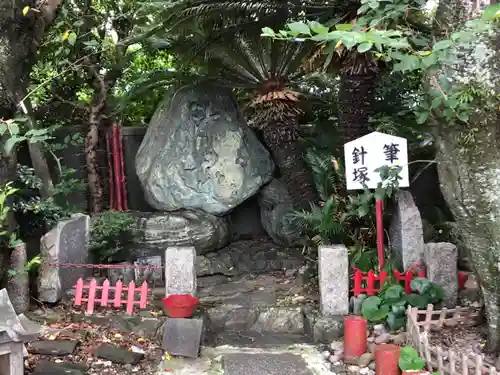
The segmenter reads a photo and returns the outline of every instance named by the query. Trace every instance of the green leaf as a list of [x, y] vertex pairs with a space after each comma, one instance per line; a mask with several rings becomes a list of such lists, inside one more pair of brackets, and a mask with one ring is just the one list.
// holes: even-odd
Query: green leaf
[[19, 125], [15, 122], [13, 122], [8, 125], [9, 132], [11, 136], [15, 136], [19, 134], [20, 130]]
[[363, 4], [359, 9], [358, 7], [357, 14], [360, 15], [364, 13], [370, 9], [369, 5], [367, 4]]
[[428, 68], [434, 65], [438, 62], [438, 58], [436, 54], [432, 54], [422, 58], [422, 64], [424, 68]]
[[309, 27], [312, 32], [316, 34], [324, 35], [328, 34], [329, 30], [329, 28], [320, 23], [316, 21], [312, 21], [309, 23]]
[[416, 350], [410, 346], [407, 346], [400, 349], [400, 356], [398, 362], [400, 369], [404, 371], [416, 371], [424, 369], [425, 365], [425, 361], [421, 358]]
[[343, 31], [351, 31], [353, 29], [353, 25], [351, 24], [339, 24], [335, 25], [336, 30]]
[[365, 42], [358, 45], [357, 50], [359, 53], [363, 53], [368, 51], [373, 47], [373, 43], [371, 42]]
[[377, 187], [375, 190], [375, 199], [378, 200], [384, 200], [386, 193], [386, 192], [385, 188], [381, 187]]
[[369, 213], [369, 206], [367, 205], [360, 205], [357, 209], [357, 215], [361, 218], [365, 216]]
[[418, 352], [412, 347], [410, 346], [406, 346], [400, 349], [400, 357], [410, 359], [414, 359], [419, 357], [419, 356]]
[[69, 44], [73, 46], [74, 45], [75, 45], [77, 38], [77, 37], [76, 33], [73, 32], [69, 33], [69, 34], [67, 39]]
[[99, 42], [93, 39], [92, 40], [86, 41], [85, 41], [82, 43], [88, 47], [92, 47], [100, 45], [99, 44]]
[[4, 148], [4, 152], [8, 155], [10, 155], [16, 144], [25, 140], [25, 138], [23, 137], [16, 136], [12, 136], [5, 141]]
[[30, 10], [31, 8], [29, 6], [25, 6], [22, 11], [23, 16], [26, 16]]
[[401, 315], [398, 316], [397, 314], [390, 312], [387, 317], [387, 322], [391, 331], [394, 331], [399, 329], [405, 326], [406, 322], [406, 318], [403, 313], [402, 317]]
[[433, 49], [434, 52], [443, 50], [448, 49], [452, 47], [454, 43], [450, 40], [441, 40], [434, 44]]
[[493, 3], [495, 4], [490, 4], [484, 11], [482, 15], [483, 20], [492, 21], [498, 19], [500, 19], [500, 3]]
[[441, 96], [434, 98], [431, 103], [431, 109], [436, 109], [440, 107], [442, 103], [444, 98]]
[[431, 282], [427, 279], [425, 278], [420, 277], [413, 279], [410, 284], [410, 286], [412, 290], [421, 294], [425, 293], [426, 290], [431, 286]]
[[428, 120], [429, 114], [428, 112], [420, 112], [416, 120], [417, 124], [423, 124]]
[[394, 65], [394, 70], [397, 71], [412, 71], [418, 69], [420, 64], [420, 60], [417, 56], [411, 55], [403, 55], [401, 58], [400, 62]]
[[386, 289], [383, 295], [384, 299], [387, 301], [399, 301], [404, 294], [404, 288], [400, 285], [393, 285]]
[[469, 114], [466, 112], [460, 112], [457, 117], [458, 117], [459, 120], [463, 122], [468, 122], [469, 118]]
[[379, 297], [375, 296], [370, 296], [363, 301], [361, 311], [363, 316], [367, 319], [372, 322], [379, 322], [384, 320], [387, 316], [389, 312], [389, 307], [386, 305], [379, 305], [383, 302]]
[[429, 302], [424, 296], [412, 293], [408, 294], [406, 294], [403, 298], [410, 306], [415, 307], [421, 308], [425, 308]]
[[290, 23], [287, 25], [289, 29], [293, 34], [298, 35], [311, 35], [311, 31], [308, 25], [302, 22], [292, 22], [294, 23]]

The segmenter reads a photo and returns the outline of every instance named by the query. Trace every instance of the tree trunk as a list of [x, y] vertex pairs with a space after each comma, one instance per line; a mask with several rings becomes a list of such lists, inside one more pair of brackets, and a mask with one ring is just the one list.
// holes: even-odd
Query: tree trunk
[[310, 210], [310, 203], [317, 202], [317, 196], [314, 185], [312, 174], [303, 157], [304, 150], [301, 144], [296, 119], [291, 118], [288, 123], [282, 122], [276, 122], [268, 125], [263, 128], [263, 137], [267, 147], [269, 149], [287, 187], [295, 207], [301, 209]]
[[370, 131], [369, 120], [373, 113], [373, 107], [374, 103], [377, 74], [374, 70], [363, 69], [367, 71], [354, 74], [346, 71], [341, 73], [338, 102], [339, 110], [339, 130], [341, 143], [340, 148], [346, 143], [369, 133]]
[[100, 118], [99, 113], [95, 113], [95, 108], [92, 108], [89, 123], [89, 128], [85, 140], [85, 152], [87, 171], [88, 184], [90, 193], [90, 210], [91, 214], [95, 214], [100, 213], [103, 209], [103, 189], [99, 172], [99, 164], [97, 155], [97, 151], [99, 136], [99, 128]]
[[[54, 19], [56, 11], [62, 0], [47, 0], [42, 3], [32, 0], [0, 0], [0, 119], [9, 119], [13, 117], [18, 104], [16, 94], [25, 90], [28, 86], [31, 69], [36, 57], [36, 50], [46, 28]], [[23, 16], [23, 10], [28, 5], [31, 10]]]
[[497, 97], [500, 93], [500, 36], [492, 37], [482, 36], [468, 49], [463, 51], [462, 64], [452, 71], [444, 72], [451, 80], [452, 87], [459, 88], [466, 82], [485, 94], [474, 103], [474, 109], [468, 124], [442, 124], [437, 127], [437, 155], [439, 179], [442, 191], [464, 240], [472, 267], [476, 270], [479, 284], [483, 293], [488, 329], [488, 348], [492, 351], [500, 351], [500, 185], [500, 127]]
[[30, 300], [29, 275], [25, 269], [27, 262], [26, 244], [22, 243], [13, 249], [10, 255], [7, 288], [8, 295], [17, 314], [21, 314], [26, 312], [29, 310]]

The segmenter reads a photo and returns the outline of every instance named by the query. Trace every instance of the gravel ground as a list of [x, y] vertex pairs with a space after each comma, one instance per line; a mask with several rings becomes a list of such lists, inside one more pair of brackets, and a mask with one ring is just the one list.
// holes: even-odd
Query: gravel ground
[[486, 351], [487, 333], [487, 328], [485, 324], [470, 326], [460, 324], [455, 327], [445, 327], [438, 331], [434, 331], [429, 334], [429, 343], [433, 346], [441, 346], [444, 351], [452, 350], [456, 353], [469, 354], [482, 354], [484, 365], [494, 366], [496, 362], [497, 357], [489, 354]]

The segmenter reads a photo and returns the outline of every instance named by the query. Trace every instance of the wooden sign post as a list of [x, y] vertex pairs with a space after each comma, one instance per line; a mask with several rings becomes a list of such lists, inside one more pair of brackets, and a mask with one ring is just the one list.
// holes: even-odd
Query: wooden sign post
[[[400, 174], [399, 187], [409, 187], [407, 139], [378, 132], [373, 132], [369, 134], [347, 143], [344, 146], [345, 166], [347, 190], [363, 190], [366, 185], [370, 189], [376, 189], [382, 181], [379, 173], [377, 169], [384, 166], [394, 167], [398, 166], [402, 168]], [[376, 200], [376, 218], [377, 246], [379, 267], [380, 271], [384, 265], [384, 242], [383, 211], [384, 207], [383, 200]]]

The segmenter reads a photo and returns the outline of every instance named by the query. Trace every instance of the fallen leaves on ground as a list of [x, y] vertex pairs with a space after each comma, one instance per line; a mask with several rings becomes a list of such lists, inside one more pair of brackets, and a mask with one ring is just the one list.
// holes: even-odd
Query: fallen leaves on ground
[[[77, 348], [73, 354], [65, 356], [52, 356], [36, 355], [30, 354], [26, 362], [26, 369], [29, 374], [33, 372], [37, 363], [41, 360], [46, 360], [60, 364], [84, 364], [89, 366], [88, 375], [98, 375], [104, 372], [109, 375], [117, 374], [121, 375], [136, 374], [140, 373], [149, 374], [153, 374], [157, 372], [158, 365], [161, 359], [163, 353], [156, 343], [144, 337], [139, 337], [132, 333], [126, 333], [108, 329], [103, 326], [85, 323], [78, 323], [63, 321], [57, 323], [53, 323], [46, 326], [49, 328], [48, 332], [41, 336], [39, 340], [79, 340]], [[96, 357], [95, 354], [100, 345], [104, 343], [108, 343], [131, 351], [140, 352], [144, 352], [145, 357], [137, 366], [116, 364], [106, 360]]]

